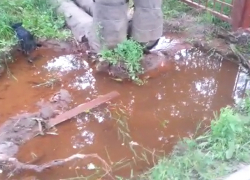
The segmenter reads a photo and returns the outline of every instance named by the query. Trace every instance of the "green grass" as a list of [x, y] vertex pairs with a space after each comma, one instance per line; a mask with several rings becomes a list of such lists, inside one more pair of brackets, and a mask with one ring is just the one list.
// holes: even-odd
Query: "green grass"
[[179, 0], [163, 0], [162, 9], [164, 16], [165, 19], [174, 18], [178, 17], [192, 10], [193, 9], [181, 1]]
[[207, 24], [207, 23], [212, 24], [216, 26], [221, 27], [225, 29], [228, 29], [229, 30], [231, 26], [229, 23], [224, 21], [213, 15], [209, 12], [203, 12], [198, 15], [200, 16], [197, 16], [197, 18], [198, 22], [202, 23]]
[[[206, 1], [207, 3], [207, 7], [209, 7], [209, 8], [218, 12], [222, 12], [224, 14], [228, 16], [229, 14], [230, 16], [231, 9], [230, 11], [230, 7], [224, 5], [223, 7], [222, 4], [223, 3], [215, 2], [214, 0], [202, 1], [198, 0], [194, 0], [194, 2], [199, 3], [204, 6], [206, 6]], [[232, 0], [223, 0], [225, 1], [221, 1], [229, 4], [232, 4]]]
[[[226, 29], [228, 29], [230, 28], [230, 24], [224, 21], [213, 15], [209, 12], [202, 12], [199, 18], [201, 22], [214, 24], [214, 25], [222, 27]], [[208, 5], [209, 8], [217, 12], [220, 12], [225, 15], [230, 16], [231, 10], [228, 6], [224, 6], [223, 9], [221, 3], [215, 2], [213, 0], [209, 0], [207, 5]], [[232, 0], [225, 0], [225, 3], [232, 4]], [[205, 5], [205, 3], [202, 4]]]
[[[163, 0], [163, 4], [162, 8], [165, 20], [166, 19], [167, 20], [173, 18], [177, 18], [183, 16], [185, 16], [186, 13], [191, 13], [196, 10], [195, 9], [182, 2], [181, 0]], [[203, 23], [207, 23], [222, 27], [228, 29], [230, 28], [230, 24], [226, 22], [223, 21], [217, 17], [208, 12], [204, 11], [200, 12], [202, 13], [197, 14], [197, 18], [198, 22]], [[220, 3], [216, 3], [214, 7], [213, 5], [214, 1], [213, 0], [209, 0], [211, 1], [208, 1], [208, 7], [215, 10], [216, 11], [220, 12], [221, 8], [221, 4]], [[231, 12], [229, 7], [225, 6], [223, 9], [223, 14], [228, 15], [230, 15], [230, 11]], [[225, 2], [229, 3], [230, 5], [232, 0], [226, 0]], [[204, 1], [201, 5], [205, 5]], [[193, 2], [200, 2], [197, 0]]]
[[227, 107], [221, 109], [220, 115], [215, 115], [215, 119], [211, 123], [211, 125], [205, 133], [193, 138], [186, 138], [180, 141], [173, 152], [169, 157], [165, 157], [159, 160], [159, 162], [149, 171], [140, 177], [151, 180], [180, 180], [178, 179], [189, 180], [193, 179], [202, 180], [208, 180], [221, 178], [233, 172], [242, 164], [246, 164], [250, 162], [250, 139], [249, 141], [250, 133], [250, 95], [248, 92], [248, 96], [240, 103], [239, 108]]
[[141, 62], [143, 55], [143, 47], [137, 42], [133, 40], [129, 39], [130, 40], [126, 40], [119, 44], [118, 44], [116, 48], [112, 50], [105, 49], [101, 51], [102, 58], [106, 61], [113, 65], [117, 65], [120, 62], [124, 63], [126, 67], [128, 75], [132, 80], [136, 80], [138, 79], [137, 77], [139, 73], [143, 72], [143, 70], [141, 66]]
[[10, 26], [13, 23], [19, 22], [23, 22], [23, 26], [33, 33], [37, 38], [46, 38], [65, 39], [69, 37], [70, 35], [69, 31], [62, 29], [65, 23], [63, 16], [57, 16], [55, 12], [55, 8], [48, 4], [46, 0], [0, 0], [0, 15], [1, 13], [0, 20], [0, 54], [4, 52], [10, 51], [13, 45], [17, 44], [17, 40], [13, 31]]

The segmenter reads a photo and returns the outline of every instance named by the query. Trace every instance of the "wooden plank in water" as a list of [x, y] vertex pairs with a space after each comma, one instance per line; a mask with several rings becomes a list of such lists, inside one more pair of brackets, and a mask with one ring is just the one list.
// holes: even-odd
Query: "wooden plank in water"
[[78, 106], [57, 116], [54, 118], [50, 119], [48, 124], [50, 128], [51, 127], [55, 126], [61, 123], [78, 115], [81, 113], [86, 112], [108, 101], [109, 101], [114, 98], [120, 95], [118, 92], [114, 91], [111, 92], [107, 94], [103, 95], [102, 95], [95, 99], [83, 104], [81, 104]]

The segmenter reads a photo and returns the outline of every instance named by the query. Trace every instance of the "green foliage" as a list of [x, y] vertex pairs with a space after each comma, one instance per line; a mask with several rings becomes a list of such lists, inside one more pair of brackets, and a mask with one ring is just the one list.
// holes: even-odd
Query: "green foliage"
[[249, 91], [246, 93], [247, 95], [243, 102], [243, 107], [244, 111], [248, 114], [249, 117], [250, 115], [250, 91]]
[[[209, 0], [208, 3], [208, 7], [212, 9], [213, 9], [218, 12], [222, 12], [224, 14], [228, 16], [230, 16], [231, 10], [230, 12], [230, 8], [231, 7], [227, 6], [224, 5], [222, 9], [222, 3], [215, 2], [214, 0]], [[226, 0], [223, 2], [230, 4], [232, 4], [232, 0]]]
[[153, 180], [176, 180], [183, 179], [187, 180], [196, 179], [206, 180], [217, 179], [235, 171], [235, 170], [239, 164], [250, 162], [250, 143], [249, 139], [250, 135], [250, 95], [249, 93], [242, 103], [240, 108], [244, 109], [244, 114], [242, 114], [231, 107], [222, 108], [219, 115], [215, 115], [215, 119], [211, 123], [209, 130], [196, 138], [186, 138], [179, 142], [170, 158], [163, 158], [148, 172], [142, 175], [142, 178]]
[[[209, 0], [203, 1], [197, 0], [193, 0], [193, 1], [209, 8], [218, 12], [222, 12], [223, 14], [231, 16], [230, 15], [230, 9], [231, 9], [230, 7], [225, 5], [222, 8], [222, 3], [214, 1], [215, 0]], [[234, 0], [224, 0], [223, 2], [225, 3], [232, 4], [232, 1]]]
[[[173, 18], [177, 18], [181, 16], [183, 16], [187, 13], [194, 11], [196, 10], [180, 0], [163, 0], [163, 4], [162, 8], [165, 19]], [[228, 29], [230, 28], [230, 24], [224, 21], [223, 21], [210, 13], [206, 11], [202, 11], [197, 17], [198, 21], [202, 23], [208, 23], [223, 27], [223, 28]], [[213, 0], [209, 0], [207, 6], [208, 4], [208, 7], [215, 10], [216, 11], [220, 12], [222, 7], [221, 8], [221, 3], [215, 3]], [[223, 9], [223, 14], [231, 16], [230, 15], [230, 9], [228, 6], [224, 6]], [[204, 1], [194, 0], [194, 2], [199, 3], [200, 3], [205, 6], [206, 6], [206, 2]], [[232, 0], [226, 0], [225, 2], [229, 4], [231, 4]]]
[[163, 0], [162, 10], [164, 15], [165, 19], [177, 17], [193, 9], [190, 8], [190, 7], [181, 1], [179, 0]]
[[1, 13], [0, 20], [0, 54], [5, 51], [9, 51], [11, 47], [17, 43], [17, 40], [11, 27], [10, 26], [11, 24], [19, 22], [23, 22], [23, 26], [32, 32], [36, 37], [41, 38], [39, 37], [51, 38], [64, 39], [68, 38], [70, 34], [68, 30], [63, 30], [62, 28], [65, 24], [63, 16], [57, 16], [55, 12], [55, 7], [53, 7], [45, 0], [0, 0], [0, 15]]
[[[200, 22], [213, 24], [217, 26], [224, 27], [222, 28], [228, 29], [230, 28], [230, 24], [220, 19], [209, 12], [205, 11], [202, 11], [198, 17], [198, 18]], [[221, 12], [229, 17], [231, 12], [229, 7], [227, 6], [223, 6], [223, 10], [221, 3], [215, 2], [212, 0], [208, 0], [208, 2], [203, 1], [202, 5], [206, 6], [206, 2], [209, 8], [217, 12], [220, 12], [223, 11]], [[231, 4], [232, 2], [232, 0], [225, 0], [225, 3]], [[194, 2], [200, 3], [202, 3], [197, 0]]]
[[205, 23], [213, 24], [217, 26], [224, 27], [222, 28], [229, 29], [231, 27], [230, 24], [224, 21], [223, 21], [217, 17], [213, 15], [209, 12], [202, 12], [202, 14], [201, 12], [197, 18], [198, 22], [204, 23], [207, 24]]
[[141, 66], [141, 62], [143, 55], [143, 47], [137, 42], [133, 40], [126, 40], [120, 44], [118, 44], [116, 48], [112, 50], [106, 50], [108, 49], [102, 50], [101, 54], [104, 60], [108, 61], [109, 63], [113, 65], [117, 65], [118, 62], [122, 62], [125, 64], [129, 75], [132, 80], [136, 80], [137, 79], [137, 75], [143, 71], [142, 67]]
[[250, 91], [247, 91], [246, 93], [246, 97], [240, 101], [237, 105], [238, 111], [239, 111], [243, 114], [250, 116]]
[[208, 149], [212, 152], [214, 152], [214, 157], [218, 159], [223, 160], [236, 159], [241, 161], [245, 161], [245, 158], [250, 158], [250, 150], [244, 148], [250, 148], [249, 144], [247, 147], [241, 147], [245, 144], [248, 144], [249, 139], [247, 138], [250, 134], [250, 118], [248, 117], [243, 116], [235, 112], [230, 108], [223, 108], [221, 111], [220, 116], [216, 116], [218, 117], [211, 123], [211, 135], [208, 139]]

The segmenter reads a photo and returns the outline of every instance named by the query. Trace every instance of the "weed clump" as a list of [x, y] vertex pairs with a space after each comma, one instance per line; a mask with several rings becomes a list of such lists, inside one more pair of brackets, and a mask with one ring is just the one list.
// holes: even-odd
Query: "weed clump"
[[69, 31], [65, 30], [61, 30], [65, 23], [63, 16], [58, 16], [55, 12], [55, 7], [53, 7], [45, 0], [11, 0], [13, 1], [5, 0], [0, 0], [0, 15], [1, 13], [0, 20], [0, 54], [6, 51], [10, 51], [11, 47], [17, 43], [17, 40], [11, 27], [11, 24], [19, 22], [22, 22], [24, 27], [33, 33], [36, 37], [41, 38], [41, 37], [48, 38], [66, 39], [70, 35]]
[[143, 69], [141, 65], [141, 61], [143, 56], [143, 46], [142, 46], [137, 42], [133, 40], [129, 39], [131, 40], [126, 40], [123, 42], [119, 44], [118, 44], [116, 48], [112, 50], [109, 50], [105, 49], [101, 51], [102, 58], [106, 61], [112, 65], [117, 65], [119, 61], [120, 62], [124, 63], [126, 67], [129, 76], [132, 80], [136, 80], [138, 75], [138, 74], [143, 72]]

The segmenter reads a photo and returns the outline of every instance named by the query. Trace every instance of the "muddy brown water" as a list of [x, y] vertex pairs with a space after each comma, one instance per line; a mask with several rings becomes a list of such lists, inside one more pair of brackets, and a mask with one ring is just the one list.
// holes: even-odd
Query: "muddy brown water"
[[[48, 135], [36, 137], [20, 147], [16, 157], [23, 162], [31, 161], [35, 154], [38, 158], [33, 164], [41, 164], [56, 159], [66, 158], [76, 153], [89, 154], [96, 153], [108, 163], [113, 169], [112, 175], [116, 176], [129, 177], [131, 173], [139, 174], [151, 167], [153, 162], [152, 156], [170, 152], [180, 137], [189, 137], [195, 132], [197, 124], [202, 120], [209, 122], [213, 116], [213, 112], [218, 110], [222, 107], [232, 104], [241, 98], [245, 90], [250, 88], [246, 75], [238, 69], [236, 65], [229, 62], [211, 58], [197, 50], [187, 51], [186, 46], [180, 46], [176, 48], [176, 54], [160, 67], [154, 71], [150, 72], [148, 82], [142, 86], [138, 86], [130, 82], [116, 82], [104, 74], [95, 72], [92, 64], [88, 62], [86, 56], [80, 53], [76, 54], [63, 51], [55, 51], [51, 49], [41, 49], [36, 52], [44, 57], [35, 62], [35, 66], [32, 66], [25, 61], [20, 54], [16, 53], [17, 62], [8, 66], [17, 81], [7, 74], [0, 78], [0, 122], [3, 123], [9, 118], [23, 112], [33, 112], [37, 111], [36, 103], [41, 99], [48, 100], [56, 92], [63, 88], [69, 91], [73, 99], [72, 107], [93, 99], [100, 95], [108, 93], [115, 90], [120, 93], [119, 97], [111, 101], [111, 105], [103, 105], [87, 114], [83, 114], [57, 126], [57, 135]], [[51, 168], [39, 173], [24, 171], [9, 179], [21, 179], [25, 177], [34, 176], [41, 180], [55, 180], [76, 177], [85, 177], [95, 174], [99, 161], [93, 158], [87, 158], [83, 160], [75, 160], [60, 166]], [[54, 77], [60, 78], [61, 82], [51, 87], [31, 87]], [[117, 112], [122, 106], [128, 117], [118, 121], [110, 117], [110, 112]], [[128, 136], [124, 136], [125, 140], [118, 136], [120, 129], [123, 133], [129, 129]], [[0, 178], [7, 179], [7, 175], [3, 173]], [[148, 154], [148, 163], [145, 159], [143, 154]], [[127, 121], [128, 129], [122, 128]], [[90, 177], [96, 180], [99, 175]], [[136, 150], [136, 156], [132, 149]]]

